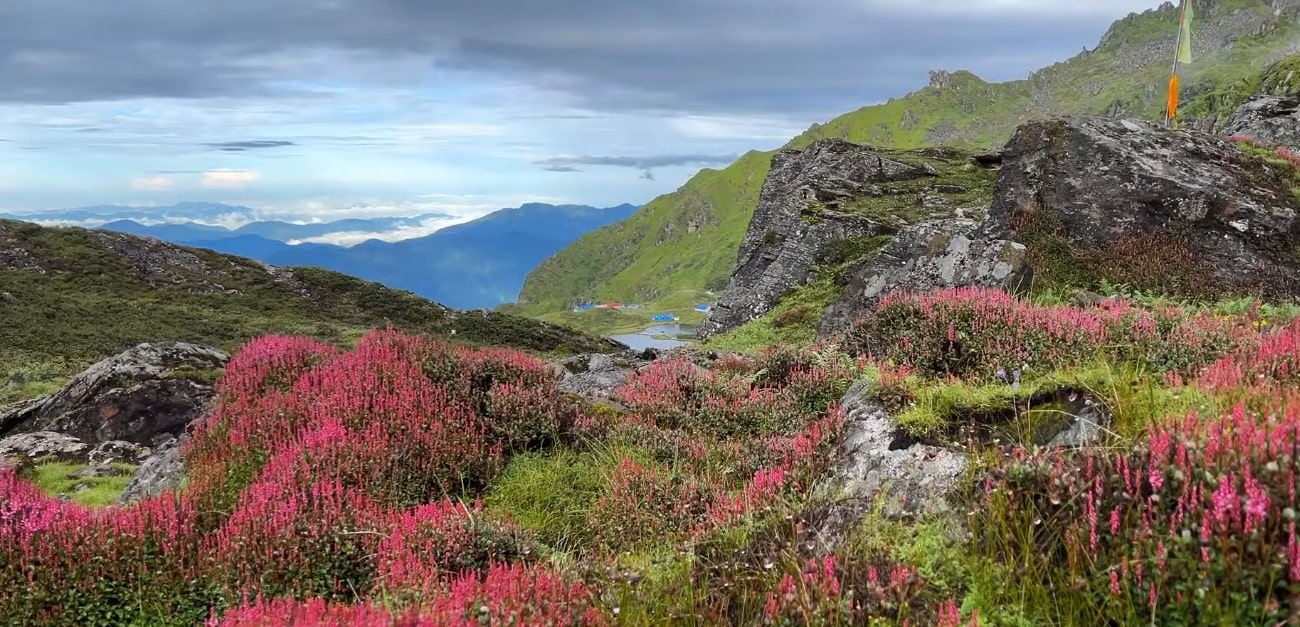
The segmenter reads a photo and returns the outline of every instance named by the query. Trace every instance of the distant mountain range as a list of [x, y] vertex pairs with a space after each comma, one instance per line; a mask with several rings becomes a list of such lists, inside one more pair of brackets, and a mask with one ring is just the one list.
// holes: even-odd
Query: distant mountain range
[[[355, 218], [302, 224], [292, 222], [263, 219], [263, 213], [249, 207], [219, 203], [184, 202], [167, 206], [145, 207], [106, 205], [23, 213], [0, 213], [0, 218], [51, 224], [67, 224], [98, 228], [114, 225], [132, 229], [131, 225], [157, 227], [150, 235], [167, 241], [175, 237], [192, 238], [196, 231], [205, 231], [219, 238], [253, 235], [286, 242], [321, 237], [337, 233], [369, 233], [380, 234], [408, 228], [420, 227], [434, 221], [446, 221], [458, 219], [455, 215], [434, 212], [408, 217]], [[224, 224], [240, 224], [236, 229], [226, 228]]]
[[[351, 247], [312, 243], [289, 245], [289, 241], [339, 232], [382, 232], [377, 228], [383, 220], [392, 228], [402, 228], [402, 220], [417, 223], [430, 217], [357, 219], [318, 224], [301, 225], [282, 222], [254, 222], [233, 230], [204, 224], [146, 224], [122, 217], [100, 225], [99, 229], [152, 237], [177, 244], [252, 258], [276, 266], [311, 266], [337, 271], [412, 292], [456, 309], [492, 308], [516, 300], [525, 276], [543, 261], [587, 233], [630, 217], [638, 208], [630, 203], [608, 208], [532, 203], [516, 208], [499, 210], [476, 220], [444, 228], [430, 235], [393, 242], [372, 239]], [[57, 214], [70, 221], [88, 213], [86, 209], [39, 214], [44, 221]]]

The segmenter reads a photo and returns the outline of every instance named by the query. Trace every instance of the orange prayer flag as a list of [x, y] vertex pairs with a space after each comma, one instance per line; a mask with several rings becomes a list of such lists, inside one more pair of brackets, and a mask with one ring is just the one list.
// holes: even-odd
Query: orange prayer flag
[[1170, 80], [1167, 103], [1167, 113], [1170, 120], [1175, 119], [1179, 96], [1179, 81], [1177, 75], [1172, 75]]

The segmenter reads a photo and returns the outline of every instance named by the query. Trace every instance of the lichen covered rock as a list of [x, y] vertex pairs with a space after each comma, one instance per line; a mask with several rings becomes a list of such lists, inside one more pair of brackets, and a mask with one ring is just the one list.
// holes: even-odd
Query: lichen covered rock
[[1231, 136], [1245, 136], [1269, 145], [1284, 147], [1294, 151], [1300, 151], [1300, 96], [1281, 97], [1262, 95], [1250, 99], [1236, 110], [1223, 129], [1223, 134]]

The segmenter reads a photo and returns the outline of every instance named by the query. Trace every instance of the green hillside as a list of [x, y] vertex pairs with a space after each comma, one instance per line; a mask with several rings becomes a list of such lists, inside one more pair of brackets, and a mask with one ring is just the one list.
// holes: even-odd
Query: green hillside
[[[950, 145], [973, 149], [993, 149], [1005, 142], [1017, 125], [1034, 116], [1053, 113], [1125, 116], [1160, 120], [1177, 23], [1176, 11], [1164, 8], [1131, 15], [1114, 23], [1096, 47], [1016, 81], [991, 84], [966, 71], [933, 72], [929, 85], [903, 97], [863, 108], [810, 128], [786, 145], [798, 149], [818, 139], [834, 137], [893, 148]], [[722, 289], [732, 271], [737, 250], [755, 206], [773, 152], [751, 152], [723, 170], [703, 170], [675, 192], [654, 199], [627, 221], [592, 232], [539, 266], [526, 280], [516, 312], [572, 323], [559, 314], [575, 301], [590, 299], [649, 302], [662, 309], [681, 292]], [[1268, 84], [1277, 89], [1300, 81], [1291, 71], [1299, 63], [1281, 64], [1266, 81], [1260, 71], [1294, 51], [1300, 36], [1296, 3], [1290, 2], [1278, 18], [1267, 0], [1222, 0], [1199, 9], [1194, 38], [1195, 62], [1181, 71], [1184, 121], [1214, 127], [1249, 94]]]
[[541, 353], [601, 350], [611, 348], [595, 337], [533, 320], [496, 313], [457, 312], [412, 294], [330, 271], [307, 268], [271, 268], [253, 260], [167, 244], [153, 239], [74, 228], [51, 228], [0, 219], [0, 377], [0, 402], [49, 390], [59, 379], [95, 361], [145, 341], [183, 340], [231, 350], [246, 340], [268, 333], [304, 334], [344, 344], [371, 328], [389, 325], [402, 329], [451, 336], [464, 343], [502, 345]]

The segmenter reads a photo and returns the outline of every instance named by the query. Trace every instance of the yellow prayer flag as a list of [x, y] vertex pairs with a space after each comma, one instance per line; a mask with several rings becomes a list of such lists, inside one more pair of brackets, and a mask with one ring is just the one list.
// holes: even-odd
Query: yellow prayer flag
[[1184, 8], [1180, 23], [1177, 55], [1177, 59], [1179, 63], [1187, 64], [1192, 62], [1191, 39], [1191, 26], [1193, 18], [1193, 10], [1191, 0], [1185, 0]]

